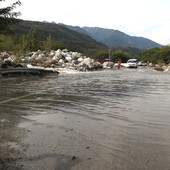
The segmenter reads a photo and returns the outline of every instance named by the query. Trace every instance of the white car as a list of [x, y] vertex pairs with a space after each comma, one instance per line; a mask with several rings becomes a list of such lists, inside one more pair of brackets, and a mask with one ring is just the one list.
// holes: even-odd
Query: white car
[[138, 64], [137, 59], [129, 59], [127, 62], [127, 66], [125, 67], [130, 68], [137, 68], [138, 66]]

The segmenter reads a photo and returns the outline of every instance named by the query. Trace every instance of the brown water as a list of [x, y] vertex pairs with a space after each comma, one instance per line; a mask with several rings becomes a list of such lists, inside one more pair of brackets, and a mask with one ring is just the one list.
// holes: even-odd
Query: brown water
[[1, 79], [0, 84], [0, 169], [50, 169], [60, 169], [64, 170], [75, 169], [81, 170], [88, 169], [101, 170], [105, 169], [112, 170], [170, 170], [170, 108], [169, 104], [170, 100], [170, 73], [158, 72], [151, 69], [138, 68], [136, 69], [107, 70], [94, 72], [78, 73], [67, 73], [56, 76], [11, 79]]

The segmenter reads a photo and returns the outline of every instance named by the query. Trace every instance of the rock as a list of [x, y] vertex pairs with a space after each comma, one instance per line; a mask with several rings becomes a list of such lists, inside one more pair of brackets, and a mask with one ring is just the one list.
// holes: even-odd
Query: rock
[[154, 69], [158, 71], [164, 71], [164, 70], [161, 66], [157, 65], [155, 65]]
[[58, 63], [63, 64], [65, 64], [65, 61], [62, 59], [60, 59]]
[[47, 60], [49, 61], [45, 61], [43, 65], [43, 67], [49, 67], [57, 62], [54, 60]]
[[68, 52], [68, 49], [64, 49], [61, 51], [65, 52]]
[[53, 50], [51, 50], [49, 54], [49, 58], [50, 56], [51, 58], [55, 56], [55, 51]]
[[61, 53], [63, 57], [67, 57], [68, 53], [62, 51], [62, 53]]
[[45, 54], [41, 53], [43, 54], [39, 54], [35, 59], [35, 60], [40, 61], [44, 59], [45, 58]]
[[82, 62], [77, 65], [79, 66], [84, 66], [82, 67], [92, 68], [94, 65], [94, 60], [88, 57], [88, 58], [83, 59], [83, 61]]
[[7, 60], [3, 63], [2, 63], [0, 67], [3, 68], [12, 68], [23, 67], [23, 65], [21, 64], [16, 64], [11, 61]]
[[112, 62], [104, 62], [103, 64], [103, 68], [113, 68], [114, 63]]
[[164, 69], [165, 72], [170, 71], [170, 66], [168, 66], [165, 68]]
[[79, 63], [83, 61], [83, 57], [78, 58], [77, 60]]
[[94, 69], [102, 69], [103, 68], [103, 64], [102, 64], [99, 62], [95, 62], [94, 65]]
[[162, 69], [165, 71], [167, 68], [167, 66], [162, 66]]
[[75, 70], [79, 71], [83, 71], [84, 72], [88, 70], [87, 67], [83, 66], [81, 67], [79, 67]]
[[79, 63], [79, 61], [77, 60], [72, 60], [71, 62], [72, 66], [80, 64]]
[[58, 57], [60, 60], [62, 57], [62, 52], [59, 48], [55, 53], [55, 57]]
[[72, 58], [72, 57], [68, 55], [68, 56], [65, 57], [65, 60], [69, 62], [71, 62]]
[[76, 159], [76, 156], [73, 156], [71, 160], [72, 160], [72, 161]]
[[40, 50], [37, 51], [38, 54], [42, 54], [43, 52]]
[[11, 56], [6, 52], [1, 52], [0, 54], [0, 58], [3, 60], [9, 58]]
[[26, 57], [30, 57], [35, 53], [33, 52], [26, 54]]
[[[76, 60], [81, 57], [81, 54], [77, 52], [72, 52], [72, 57], [75, 61]], [[80, 62], [84, 59], [82, 58]]]
[[149, 67], [153, 67], [153, 64], [151, 63], [148, 64]]
[[33, 60], [38, 56], [37, 53], [38, 52], [34, 52], [32, 56], [31, 55], [31, 60]]
[[60, 58], [56, 55], [51, 59], [54, 60], [58, 61], [59, 59]]

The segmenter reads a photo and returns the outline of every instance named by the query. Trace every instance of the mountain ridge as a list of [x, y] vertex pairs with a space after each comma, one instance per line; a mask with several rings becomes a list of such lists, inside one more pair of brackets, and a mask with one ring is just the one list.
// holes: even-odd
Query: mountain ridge
[[67, 48], [71, 50], [82, 52], [86, 54], [86, 53], [92, 49], [97, 50], [103, 49], [107, 48], [107, 46], [99, 42], [98, 42], [89, 36], [85, 34], [81, 33], [71, 30], [64, 26], [54, 23], [34, 21], [24, 20], [20, 20], [20, 22], [19, 23], [14, 25], [13, 28], [16, 32], [17, 36], [19, 37], [24, 34], [29, 34], [27, 33], [31, 30], [36, 30], [38, 34], [38, 39], [41, 41], [45, 41], [47, 37], [51, 36], [53, 39], [60, 43], [60, 42], [64, 44], [65, 46], [65, 48]]
[[132, 47], [141, 49], [145, 49], [157, 47], [162, 47], [162, 45], [147, 38], [134, 36], [131, 36], [122, 32], [118, 30], [110, 29], [106, 28], [94, 27], [85, 27], [73, 26], [62, 24], [61, 24], [69, 29], [82, 33], [86, 34], [97, 41], [102, 43], [109, 47]]

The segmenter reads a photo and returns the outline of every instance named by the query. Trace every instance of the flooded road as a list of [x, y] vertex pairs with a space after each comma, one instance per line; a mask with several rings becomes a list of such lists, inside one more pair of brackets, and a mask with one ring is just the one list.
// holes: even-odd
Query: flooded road
[[170, 73], [160, 72], [145, 68], [140, 68], [136, 69], [106, 70], [101, 71], [80, 73], [74, 72], [63, 73], [57, 76], [18, 78], [2, 79], [0, 82], [0, 169], [23, 169], [28, 170], [32, 169], [51, 170], [90, 170], [101, 170], [105, 169], [110, 170], [170, 170], [170, 109], [169, 105], [170, 99]]

